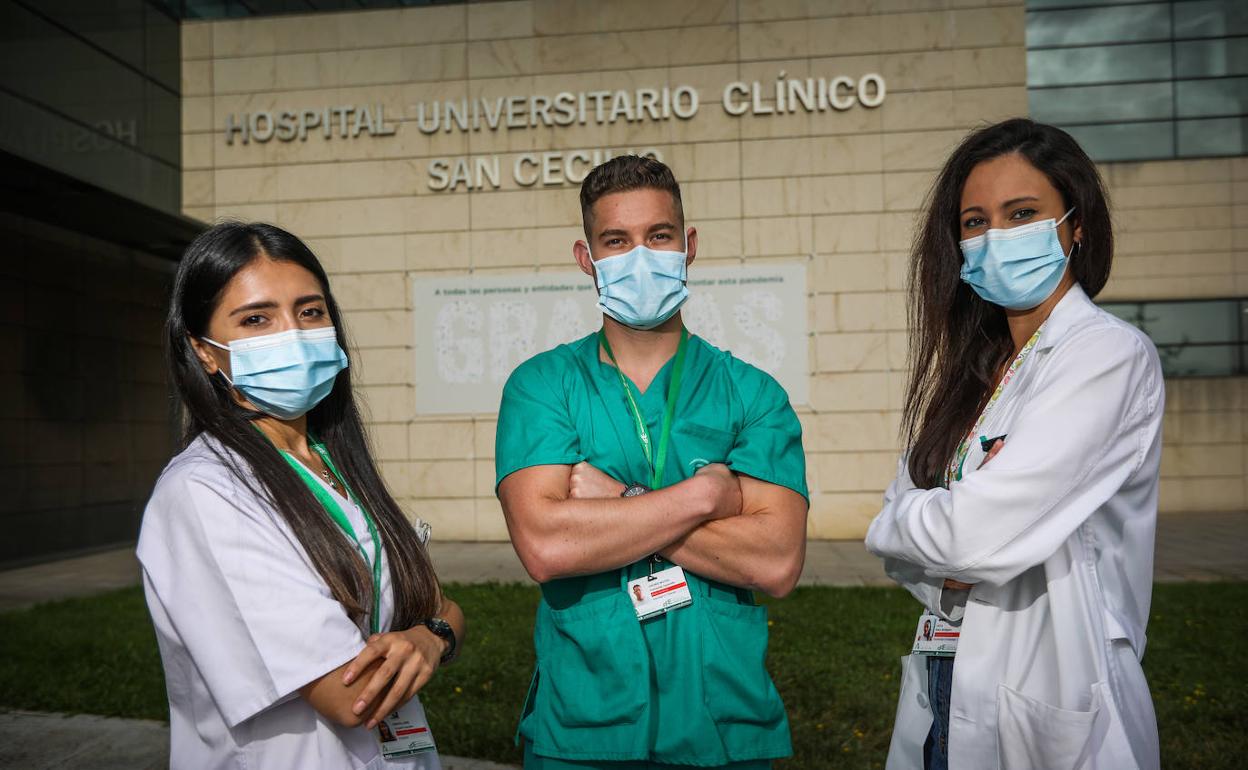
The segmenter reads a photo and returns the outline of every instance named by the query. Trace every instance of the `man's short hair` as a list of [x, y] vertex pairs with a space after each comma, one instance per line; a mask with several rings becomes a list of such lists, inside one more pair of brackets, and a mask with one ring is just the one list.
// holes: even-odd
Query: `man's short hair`
[[626, 155], [613, 158], [594, 168], [582, 182], [580, 194], [584, 231], [587, 239], [592, 238], [592, 207], [601, 198], [609, 194], [640, 189], [654, 189], [669, 192], [673, 199], [678, 219], [677, 225], [683, 227], [683, 209], [679, 187], [669, 167], [660, 161], [646, 156]]

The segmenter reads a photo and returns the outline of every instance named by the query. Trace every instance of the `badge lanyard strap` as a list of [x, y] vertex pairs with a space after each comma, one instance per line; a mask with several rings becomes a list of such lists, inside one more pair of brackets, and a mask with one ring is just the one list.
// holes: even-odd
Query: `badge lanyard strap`
[[963, 467], [975, 435], [983, 425], [992, 409], [999, 399], [1004, 389], [1022, 364], [1039, 339], [1041, 330], [1037, 329], [1015, 358], [1007, 370], [967, 436], [959, 445], [954, 457], [946, 471], [946, 488], [954, 481], [961, 481], [963, 474]]
[[[665, 411], [661, 425], [657, 457], [652, 457], [651, 446], [651, 437], [644, 418], [632, 394], [631, 387], [619, 367], [604, 331], [600, 330], [599, 335], [600, 342], [615, 368], [627, 401], [642, 450], [651, 469], [650, 489], [658, 489], [662, 483], [675, 408], [681, 385], [688, 333], [683, 327], [681, 337], [673, 363]], [[648, 560], [650, 572], [653, 576], [654, 564], [662, 559], [657, 553]], [[627, 574], [622, 572], [622, 583], [627, 584]]]
[[667, 457], [671, 429], [683, 374], [683, 370], [688, 334], [686, 329], [682, 328], [681, 337], [674, 360], [668, 391], [666, 407], [661, 425], [657, 455], [652, 454], [652, 440], [646, 422], [636, 401], [628, 382], [619, 367], [604, 331], [600, 330], [599, 338], [619, 377], [642, 449], [651, 471], [650, 489], [659, 489], [662, 483]]
[[[362, 512], [373, 543], [372, 576], [373, 604], [369, 619], [370, 633], [375, 634], [379, 632], [381, 568], [381, 541], [372, 517], [359, 502], [333, 463], [324, 445], [312, 442], [311, 447], [318, 454]], [[355, 544], [366, 565], [369, 560], [342, 506], [312, 475], [305, 466], [289, 453], [279, 449], [280, 454], [298, 474], [337, 525]]]

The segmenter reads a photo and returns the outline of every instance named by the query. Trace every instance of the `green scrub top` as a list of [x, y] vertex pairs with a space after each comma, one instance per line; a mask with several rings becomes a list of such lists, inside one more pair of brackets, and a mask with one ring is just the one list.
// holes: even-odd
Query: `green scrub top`
[[[543, 583], [534, 636], [537, 666], [517, 734], [531, 743], [534, 755], [566, 760], [643, 761], [708, 767], [791, 755], [789, 728], [784, 706], [764, 666], [768, 634], [765, 608], [755, 605], [751, 592], [686, 573], [694, 604], [640, 623], [624, 590], [627, 582], [650, 573], [647, 559], [623, 569]], [[496, 438], [496, 481], [518, 470], [539, 465], [590, 463], [622, 483], [644, 482], [650, 473], [618, 375], [611, 364], [601, 361], [596, 334], [537, 355], [516, 368], [504, 388]], [[808, 499], [800, 424], [782, 387], [769, 375], [696, 337], [690, 337], [673, 424], [663, 486], [679, 483], [707, 463], [725, 463], [735, 471], [794, 490]], [[652, 436], [659, 436], [673, 363], [669, 360], [643, 395], [629, 382]]]

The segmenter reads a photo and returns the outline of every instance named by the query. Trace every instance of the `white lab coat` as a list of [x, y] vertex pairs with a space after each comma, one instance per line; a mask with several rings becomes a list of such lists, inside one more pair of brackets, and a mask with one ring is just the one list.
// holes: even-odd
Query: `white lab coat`
[[[1158, 356], [1145, 334], [1096, 307], [1076, 284], [1052, 311], [1032, 352], [1003, 392], [979, 433], [989, 437], [1008, 434], [1001, 452], [979, 471], [985, 453], [974, 440], [961, 479], [947, 489], [915, 489], [904, 459], [866, 538], [867, 549], [885, 559], [885, 570], [930, 610], [949, 619], [962, 618], [962, 631], [954, 669], [948, 749], [951, 767], [1037, 770], [1158, 768], [1159, 754], [1155, 715], [1141, 666], [1151, 595], [1164, 388]], [[923, 768], [922, 747], [931, 723], [924, 659], [907, 655], [888, 768]], [[963, 609], [940, 606], [945, 577], [975, 584]]]
[[[441, 770], [436, 752], [388, 762], [381, 755], [377, 731], [339, 726], [317, 713], [297, 690], [352, 659], [364, 647], [366, 635], [335, 600], [281, 515], [243, 486], [201, 436], [170, 462], [161, 475], [145, 511], [137, 551], [164, 667], [170, 707], [172, 768], [217, 769], [393, 768]], [[372, 540], [360, 508], [338, 496], [366, 555], [373, 556]], [[384, 550], [379, 628], [387, 629], [393, 614], [393, 595]]]

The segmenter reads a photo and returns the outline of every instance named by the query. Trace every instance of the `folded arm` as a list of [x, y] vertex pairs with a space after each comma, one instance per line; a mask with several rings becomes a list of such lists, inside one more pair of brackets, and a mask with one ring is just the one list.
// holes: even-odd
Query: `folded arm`
[[951, 577], [970, 583], [985, 582], [1000, 585], [1051, 556], [1071, 534], [1137, 471], [1152, 435], [1160, 425], [1161, 384], [1156, 365], [1136, 338], [1125, 338], [1122, 329], [1108, 329], [1079, 339], [1049, 354], [1063, 358], [1049, 362], [1050, 379], [1037, 383], [1036, 393], [1014, 425], [1009, 438], [991, 464], [945, 489], [906, 489], [888, 501], [869, 529], [866, 546], [877, 555], [918, 565], [929, 578]]
[[[432, 678], [448, 645], [447, 641], [434, 634], [425, 625], [421, 624], [405, 630], [371, 635], [362, 651], [352, 660], [300, 688], [300, 695], [322, 715], [343, 726], [352, 727], [364, 725], [370, 729], [387, 714], [411, 700]], [[461, 650], [466, 632], [466, 622], [462, 611], [455, 602], [442, 596], [438, 616], [450, 623]]]
[[742, 499], [742, 515], [703, 523], [658, 552], [665, 558], [698, 575], [728, 584], [778, 597], [786, 595], [795, 587], [804, 563], [808, 504], [804, 497], [790, 489], [745, 475], [738, 475]]
[[527, 572], [539, 583], [563, 577], [597, 573], [626, 566], [662, 549], [707, 520], [736, 515], [741, 511], [741, 491], [725, 466], [709, 466], [679, 484], [636, 497], [622, 498], [617, 495], [592, 499], [572, 497], [573, 465], [539, 465], [515, 471], [501, 481], [498, 493], [513, 544]]

